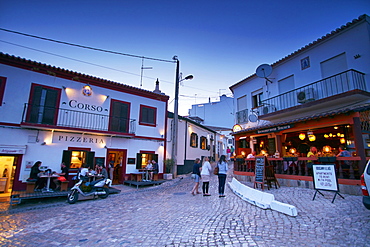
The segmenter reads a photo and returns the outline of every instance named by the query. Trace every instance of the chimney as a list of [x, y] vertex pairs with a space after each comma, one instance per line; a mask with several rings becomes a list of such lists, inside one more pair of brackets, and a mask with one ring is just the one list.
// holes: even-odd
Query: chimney
[[155, 93], [162, 94], [159, 88], [159, 81], [157, 77], [155, 89], [153, 92]]

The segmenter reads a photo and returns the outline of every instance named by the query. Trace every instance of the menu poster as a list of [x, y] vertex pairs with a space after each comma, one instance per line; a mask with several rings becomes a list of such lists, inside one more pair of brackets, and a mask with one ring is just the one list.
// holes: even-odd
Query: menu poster
[[255, 161], [255, 183], [264, 183], [265, 173], [265, 165], [266, 157], [264, 156], [256, 156]]
[[321, 164], [314, 164], [313, 167], [313, 174], [314, 188], [317, 190], [323, 190], [334, 191], [338, 192], [339, 190], [335, 170], [335, 165], [333, 164], [319, 165]]

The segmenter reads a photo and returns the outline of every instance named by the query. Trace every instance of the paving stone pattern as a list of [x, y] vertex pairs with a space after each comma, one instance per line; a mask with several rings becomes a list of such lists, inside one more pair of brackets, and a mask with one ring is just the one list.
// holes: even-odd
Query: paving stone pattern
[[[70, 205], [64, 200], [48, 201], [44, 203], [26, 203], [9, 210], [4, 205], [0, 206], [3, 210], [0, 214], [0, 246], [158, 246], [370, 246], [370, 210], [365, 209], [362, 203], [362, 197], [342, 194], [346, 199], [338, 197], [331, 203], [334, 192], [323, 192], [324, 196], [318, 195], [312, 200], [315, 190], [292, 187], [273, 188], [265, 191], [274, 194], [276, 200], [296, 206], [299, 215], [295, 218], [275, 211], [261, 209], [242, 200], [231, 192], [227, 185], [225, 198], [219, 198], [217, 194], [217, 176], [212, 176], [210, 184], [211, 197], [190, 194], [194, 182], [188, 175], [167, 182], [159, 186], [138, 189], [124, 185], [114, 186], [123, 191], [119, 194], [111, 195], [106, 199], [86, 200]], [[229, 172], [228, 181], [232, 178], [232, 171]], [[249, 186], [254, 187], [252, 183], [245, 183]]]

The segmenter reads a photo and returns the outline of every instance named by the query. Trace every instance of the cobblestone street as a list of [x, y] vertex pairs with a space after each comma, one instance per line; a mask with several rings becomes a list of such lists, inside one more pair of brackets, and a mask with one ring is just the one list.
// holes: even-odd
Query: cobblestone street
[[[314, 190], [290, 187], [273, 188], [269, 192], [275, 195], [276, 200], [296, 206], [298, 213], [296, 218], [275, 211], [262, 209], [245, 202], [231, 192], [227, 185], [226, 198], [219, 198], [217, 194], [217, 177], [213, 176], [210, 183], [212, 196], [204, 198], [201, 194], [194, 196], [190, 193], [193, 183], [190, 176], [184, 176], [155, 187], [136, 188], [123, 185], [113, 186], [122, 190], [119, 194], [110, 195], [107, 199], [85, 200], [72, 205], [67, 204], [65, 200], [54, 201], [46, 204], [27, 205], [27, 202], [20, 206], [1, 213], [0, 238], [1, 246], [191, 246], [370, 246], [370, 212], [362, 204], [362, 197], [342, 194], [346, 199], [338, 197], [331, 203], [334, 192], [323, 192], [324, 197], [318, 194], [313, 202]], [[229, 174], [228, 181], [232, 178]]]

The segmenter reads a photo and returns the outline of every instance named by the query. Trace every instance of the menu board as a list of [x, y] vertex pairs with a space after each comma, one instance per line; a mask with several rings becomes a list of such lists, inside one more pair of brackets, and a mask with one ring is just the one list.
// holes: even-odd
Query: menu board
[[314, 164], [313, 167], [313, 175], [314, 187], [317, 191], [318, 190], [339, 191], [336, 175], [335, 170], [335, 165], [333, 164], [327, 164], [323, 165], [319, 164]]
[[256, 156], [255, 161], [255, 183], [262, 183], [264, 182], [265, 174], [265, 165], [266, 157], [264, 156]]

